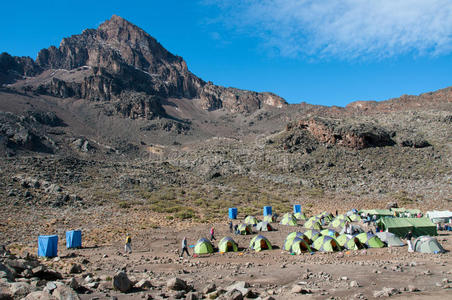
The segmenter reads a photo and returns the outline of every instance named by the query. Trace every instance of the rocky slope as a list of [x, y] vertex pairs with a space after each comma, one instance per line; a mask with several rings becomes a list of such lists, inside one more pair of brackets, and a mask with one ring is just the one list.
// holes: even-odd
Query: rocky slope
[[[120, 111], [126, 116], [135, 117], [152, 118], [166, 115], [161, 107], [164, 98], [176, 98], [201, 99], [201, 107], [207, 110], [214, 110], [222, 108], [235, 112], [252, 112], [264, 106], [281, 107], [287, 105], [283, 98], [270, 93], [259, 93], [218, 86], [205, 82], [190, 72], [185, 61], [180, 57], [170, 53], [152, 37], [141, 29], [118, 16], [114, 16], [95, 29], [88, 29], [79, 34], [63, 39], [59, 47], [52, 46], [40, 51], [35, 62], [29, 58], [12, 57], [4, 52], [0, 58], [0, 83], [11, 83], [20, 79], [26, 79], [14, 87], [63, 98], [72, 97], [96, 101], [117, 101], [121, 107]], [[141, 100], [135, 101], [139, 93]]]

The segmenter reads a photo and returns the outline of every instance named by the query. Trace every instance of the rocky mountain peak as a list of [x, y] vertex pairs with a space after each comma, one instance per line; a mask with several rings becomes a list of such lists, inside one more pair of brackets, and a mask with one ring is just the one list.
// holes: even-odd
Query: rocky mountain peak
[[[63, 39], [58, 47], [52, 46], [39, 52], [35, 65], [27, 61], [28, 67], [10, 64], [19, 75], [15, 77], [9, 76], [8, 82], [12, 78], [16, 79], [30, 69], [41, 71], [40, 80], [34, 80], [21, 85], [38, 92], [60, 97], [72, 97], [98, 101], [126, 101], [120, 107], [136, 106], [129, 103], [129, 99], [143, 99], [147, 94], [152, 100], [144, 107], [159, 107], [156, 99], [175, 98], [200, 99], [202, 107], [207, 110], [213, 110], [223, 108], [232, 112], [252, 112], [265, 106], [281, 107], [287, 104], [285, 100], [276, 95], [268, 93], [260, 93], [218, 86], [207, 83], [190, 72], [185, 61], [180, 57], [169, 52], [154, 38], [137, 26], [118, 16], [114, 15], [95, 29], [86, 29], [80, 34], [71, 36]], [[139, 104], [138, 110], [147, 110]], [[20, 63], [26, 61], [15, 59]], [[158, 115], [163, 109], [160, 106]], [[133, 95], [138, 92], [139, 97]]]

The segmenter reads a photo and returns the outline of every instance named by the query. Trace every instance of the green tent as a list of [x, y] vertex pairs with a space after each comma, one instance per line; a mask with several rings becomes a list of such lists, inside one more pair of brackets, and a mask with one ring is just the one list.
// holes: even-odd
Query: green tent
[[258, 235], [254, 237], [250, 242], [249, 248], [254, 250], [257, 252], [261, 251], [262, 250], [271, 250], [272, 248], [272, 246], [268, 239], [261, 235]]
[[378, 222], [378, 227], [384, 231], [390, 232], [400, 237], [404, 237], [409, 231], [413, 231], [414, 227], [410, 222], [408, 222], [406, 218], [382, 217]]
[[335, 231], [332, 229], [325, 229], [321, 231], [320, 232], [321, 235], [330, 236], [335, 238], [340, 235], [339, 234], [339, 233]]
[[310, 239], [311, 243], [316, 240], [319, 236], [321, 236], [320, 232], [316, 230], [308, 230], [304, 232], [304, 235]]
[[342, 248], [334, 238], [329, 236], [320, 236], [313, 242], [312, 247], [315, 249], [319, 251], [328, 252], [340, 251], [343, 249]]
[[194, 248], [194, 253], [200, 255], [200, 254], [204, 254], [213, 253], [213, 247], [209, 240], [206, 239], [206, 238], [202, 238], [198, 240]]
[[414, 251], [424, 253], [432, 253], [436, 254], [439, 253], [444, 253], [445, 251], [443, 248], [436, 239], [436, 238], [428, 236], [419, 236], [414, 242]]
[[244, 224], [239, 224], [237, 228], [239, 234], [244, 235], [250, 234], [252, 233], [251, 226], [252, 225]]
[[292, 232], [288, 234], [285, 240], [282, 248], [285, 250], [289, 251], [291, 247], [293, 240], [298, 237], [301, 238], [303, 238], [306, 242], [310, 243], [310, 239], [302, 233], [300, 232]]
[[294, 214], [294, 217], [298, 220], [305, 220], [307, 219], [306, 215], [302, 212], [298, 212]]
[[350, 221], [354, 222], [358, 222], [361, 221], [361, 217], [359, 215], [355, 214], [352, 214], [347, 217], [351, 220]]
[[322, 230], [322, 227], [320, 223], [318, 222], [320, 221], [314, 220], [307, 220], [309, 221], [305, 222], [304, 227], [308, 229]]
[[336, 239], [340, 246], [341, 246], [349, 250], [356, 250], [361, 249], [364, 247], [363, 246], [359, 240], [359, 239], [353, 236], [345, 234], [339, 235]]
[[381, 248], [385, 246], [383, 242], [375, 235], [370, 233], [363, 232], [363, 233], [358, 234], [354, 237], [358, 238], [361, 243], [369, 248]]
[[345, 225], [346, 221], [341, 219], [334, 219], [330, 224], [330, 226], [337, 229], [341, 229], [345, 227]]
[[336, 220], [341, 220], [345, 222], [346, 221], [352, 222], [350, 221], [352, 221], [348, 216], [344, 215], [339, 215], [335, 218], [333, 219]]
[[414, 228], [413, 233], [414, 236], [425, 236], [423, 235], [436, 236], [437, 234], [437, 228], [435, 224], [428, 218], [426, 217], [422, 217], [424, 218], [405, 218], [408, 222], [412, 224]]
[[377, 232], [376, 234], [380, 239], [382, 241], [389, 247], [398, 247], [403, 246], [405, 245], [401, 239], [399, 237], [392, 233], [388, 232]]
[[220, 240], [218, 245], [219, 251], [220, 252], [224, 253], [227, 252], [232, 252], [230, 251], [237, 252], [238, 250], [238, 246], [236, 242], [230, 237], [225, 237]]
[[245, 224], [252, 225], [257, 225], [258, 221], [256, 218], [257, 217], [251, 216], [247, 216], [244, 221]]
[[281, 220], [280, 223], [282, 225], [297, 226], [297, 221], [295, 217], [291, 214], [290, 213], [286, 213]]
[[428, 235], [432, 236], [437, 235], [436, 225], [427, 218], [392, 218], [386, 217], [378, 220], [378, 226], [385, 231], [391, 232], [400, 237], [404, 237], [411, 230], [414, 236]]
[[300, 254], [304, 252], [313, 252], [311, 248], [307, 242], [302, 238], [298, 237], [296, 237], [293, 241], [290, 250], [290, 252], [296, 254]]
[[263, 217], [263, 221], [270, 223], [272, 222], [276, 222], [276, 219], [274, 215], [267, 215]]
[[361, 213], [367, 214], [371, 216], [376, 215], [377, 217], [392, 216], [393, 216], [393, 212], [387, 209], [373, 209], [371, 210], [362, 210], [358, 213], [363, 214]]
[[272, 231], [274, 230], [270, 224], [270, 223], [264, 221], [257, 223], [256, 230], [259, 231]]

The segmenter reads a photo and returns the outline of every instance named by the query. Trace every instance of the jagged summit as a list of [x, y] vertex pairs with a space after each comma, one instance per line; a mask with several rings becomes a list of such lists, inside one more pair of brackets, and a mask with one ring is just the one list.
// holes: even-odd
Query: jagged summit
[[[137, 111], [147, 112], [139, 116], [149, 118], [162, 112], [159, 99], [174, 98], [200, 99], [202, 109], [213, 110], [223, 108], [235, 112], [252, 112], [264, 106], [282, 107], [288, 103], [279, 96], [269, 93], [260, 93], [223, 87], [207, 83], [190, 72], [185, 61], [180, 57], [169, 52], [154, 38], [137, 26], [118, 16], [114, 15], [95, 29], [86, 29], [80, 34], [63, 39], [58, 47], [52, 46], [39, 52], [36, 62], [14, 58], [7, 64], [0, 65], [6, 73], [13, 73], [5, 77], [0, 83], [11, 83], [27, 75], [24, 70], [37, 70], [31, 76], [40, 75], [32, 80], [26, 79], [16, 86], [59, 97], [72, 97], [98, 101], [116, 101], [127, 102], [121, 106], [135, 107]], [[28, 67], [24, 67], [25, 62]], [[136, 97], [137, 92], [140, 96]]]

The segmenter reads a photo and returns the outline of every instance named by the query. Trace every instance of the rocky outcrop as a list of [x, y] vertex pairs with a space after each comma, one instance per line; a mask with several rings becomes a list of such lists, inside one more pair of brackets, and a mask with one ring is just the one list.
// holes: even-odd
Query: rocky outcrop
[[16, 80], [21, 79], [25, 76], [34, 76], [40, 73], [43, 70], [29, 57], [14, 57], [7, 53], [4, 52], [0, 54], [0, 85], [14, 82]]
[[395, 144], [390, 135], [385, 129], [374, 124], [362, 123], [357, 124], [341, 122], [340, 120], [335, 120], [317, 117], [307, 120], [301, 120], [294, 124], [288, 124], [286, 130], [291, 131], [295, 129], [307, 130], [315, 139], [322, 143], [342, 146], [355, 149], [362, 149], [372, 147], [391, 146]]

